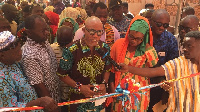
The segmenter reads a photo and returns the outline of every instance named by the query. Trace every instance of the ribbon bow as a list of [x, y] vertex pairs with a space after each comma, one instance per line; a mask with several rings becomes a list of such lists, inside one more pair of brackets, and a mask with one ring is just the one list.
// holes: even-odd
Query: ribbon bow
[[139, 108], [139, 104], [138, 104], [141, 99], [141, 94], [142, 94], [144, 93], [139, 93], [139, 89], [140, 85], [138, 82], [136, 85], [135, 80], [131, 79], [127, 77], [126, 77], [122, 79], [120, 84], [117, 87], [115, 91], [117, 93], [121, 93], [124, 95], [117, 97], [117, 99], [122, 101], [122, 105], [125, 107], [124, 110], [125, 112], [133, 110], [131, 109], [134, 108], [135, 105], [137, 108], [136, 112], [137, 112]]

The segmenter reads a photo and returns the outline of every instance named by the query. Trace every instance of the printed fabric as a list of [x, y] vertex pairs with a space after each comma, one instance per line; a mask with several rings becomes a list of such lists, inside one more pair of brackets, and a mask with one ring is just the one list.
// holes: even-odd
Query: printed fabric
[[45, 43], [45, 47], [41, 47], [43, 46], [39, 44], [29, 38], [27, 38], [27, 40], [23, 47], [22, 48], [22, 63], [25, 74], [28, 77], [29, 81], [30, 84], [33, 85], [37, 84], [44, 83], [46, 87], [50, 92], [51, 97], [58, 102], [60, 102], [60, 88], [59, 83], [60, 81], [57, 75], [56, 76], [57, 66], [57, 62], [55, 54], [47, 40]]

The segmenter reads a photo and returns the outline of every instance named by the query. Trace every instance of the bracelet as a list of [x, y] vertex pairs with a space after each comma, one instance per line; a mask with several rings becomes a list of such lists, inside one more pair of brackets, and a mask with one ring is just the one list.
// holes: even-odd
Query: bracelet
[[106, 83], [105, 79], [104, 79], [101, 84], [105, 84], [105, 87], [108, 88], [108, 83]]
[[76, 92], [80, 93], [80, 89], [82, 85], [80, 82], [76, 82], [75, 88]]

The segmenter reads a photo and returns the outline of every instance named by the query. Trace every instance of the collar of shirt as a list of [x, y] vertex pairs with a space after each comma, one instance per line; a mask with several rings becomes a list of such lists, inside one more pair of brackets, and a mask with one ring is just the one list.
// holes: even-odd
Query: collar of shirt
[[[29, 38], [28, 37], [26, 43], [30, 45], [39, 47], [43, 48], [41, 44], [37, 43], [33, 40]], [[48, 45], [48, 41], [46, 39], [45, 43], [45, 47], [49, 46]]]
[[108, 19], [108, 23], [110, 23], [110, 22], [114, 24], [119, 23], [123, 23], [127, 21], [129, 21], [131, 20], [127, 17], [123, 15], [123, 19], [119, 22], [115, 22], [113, 18], [112, 17]]
[[[85, 42], [81, 40], [83, 39], [80, 39], [81, 49], [82, 47], [82, 52], [85, 53], [89, 51], [90, 51], [90, 48], [85, 44], [87, 43], [83, 43]], [[99, 43], [96, 47], [95, 45], [95, 50], [98, 50], [100, 48]]]
[[160, 36], [161, 37], [153, 40], [154, 42], [152, 43], [156, 43], [162, 41], [160, 40], [168, 39], [164, 37], [169, 36], [167, 31], [165, 29]]

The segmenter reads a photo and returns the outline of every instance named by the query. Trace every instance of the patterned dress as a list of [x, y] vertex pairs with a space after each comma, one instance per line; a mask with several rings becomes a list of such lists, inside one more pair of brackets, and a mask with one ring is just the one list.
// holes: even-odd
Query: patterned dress
[[[128, 50], [126, 53], [124, 63], [127, 65], [140, 68], [148, 67], [152, 67], [157, 64], [158, 58], [156, 52], [154, 48], [150, 46], [151, 47], [146, 48], [145, 54], [144, 54], [140, 56], [134, 57], [135, 52], [131, 52], [131, 54]], [[136, 107], [131, 110], [134, 112], [138, 109], [141, 112], [146, 112], [148, 107], [150, 98], [150, 94], [149, 90], [143, 90], [138, 92], [143, 93], [147, 92], [146, 93], [145, 95], [143, 94], [141, 95], [141, 99], [138, 103], [138, 104], [140, 108], [138, 108], [135, 106]], [[130, 78], [135, 80], [135, 82], [140, 84], [140, 86], [146, 86], [150, 84], [149, 79], [146, 77], [139, 76], [135, 74], [132, 74], [128, 72], [124, 73], [121, 73], [121, 75], [120, 82], [125, 76], [129, 76]], [[120, 112], [124, 110], [122, 106], [122, 102], [118, 100], [115, 100], [113, 104], [113, 112]]]
[[[105, 72], [109, 72], [111, 69], [110, 63], [106, 60], [101, 57], [96, 50], [99, 49], [103, 49], [106, 54], [107, 51], [109, 56], [110, 49], [109, 46], [101, 41], [97, 47], [96, 45], [93, 56], [91, 54], [90, 48], [80, 40], [79, 40], [70, 44], [69, 47], [64, 48], [63, 53], [62, 59], [60, 61], [60, 68], [66, 71], [67, 73], [66, 75], [70, 76], [75, 82], [79, 82], [84, 85], [93, 84], [101, 84], [101, 83], [103, 80], [103, 75]], [[86, 112], [86, 110], [97, 110], [94, 112], [98, 112], [103, 108], [102, 105], [96, 107], [95, 108], [94, 103], [88, 102], [90, 103], [85, 103], [78, 105], [70, 105], [70, 111], [73, 112], [77, 112], [75, 111], [82, 112]], [[71, 95], [70, 96], [70, 100], [72, 101], [85, 98], [86, 97], [82, 94], [78, 93], [72, 88], [70, 90]]]
[[34, 89], [34, 88], [31, 87], [27, 80], [24, 76], [19, 63], [17, 63], [10, 65], [6, 65], [0, 62], [0, 107], [25, 107], [27, 103], [33, 100], [37, 99], [37, 95]]

